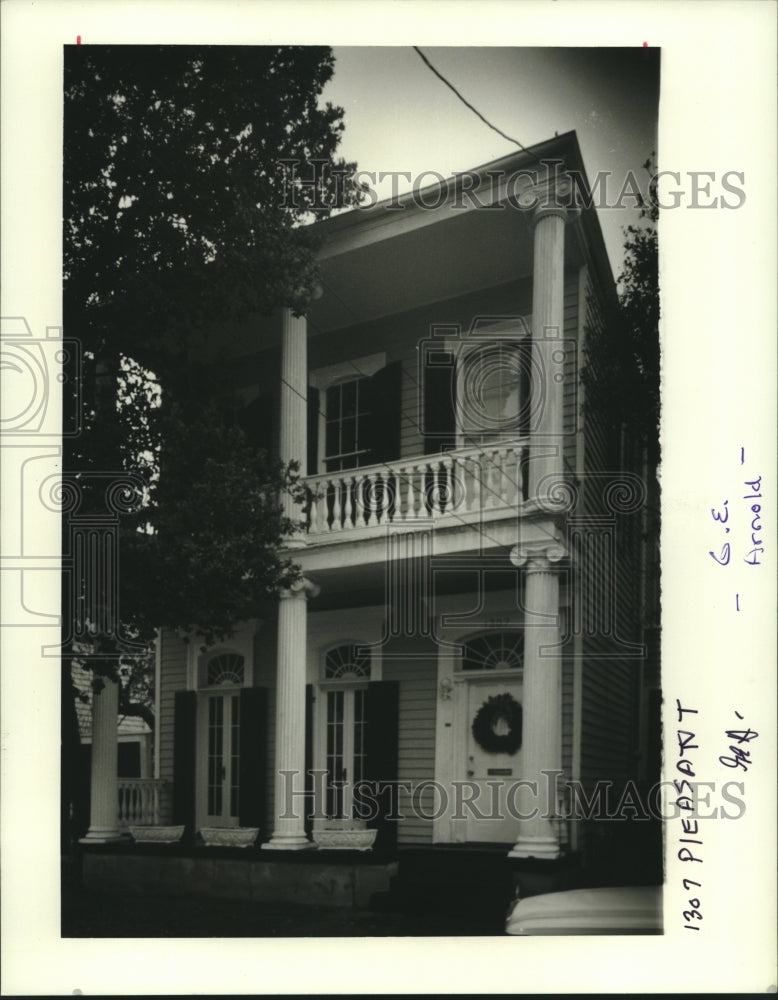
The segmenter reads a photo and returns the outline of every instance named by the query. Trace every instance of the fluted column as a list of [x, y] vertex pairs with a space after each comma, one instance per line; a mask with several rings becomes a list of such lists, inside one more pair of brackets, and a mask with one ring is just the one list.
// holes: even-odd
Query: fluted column
[[280, 594], [278, 618], [277, 681], [274, 802], [275, 824], [271, 840], [261, 846], [266, 849], [297, 850], [312, 846], [305, 833], [305, 773], [305, 696], [306, 672], [307, 597], [318, 595], [319, 587], [305, 579]]
[[563, 417], [563, 390], [564, 266], [564, 231], [569, 209], [550, 203], [539, 206], [535, 211], [532, 330], [533, 371], [541, 377], [533, 383], [531, 412], [537, 415], [531, 428], [529, 475], [529, 497], [538, 497], [538, 485], [548, 476], [554, 476], [562, 471]]
[[559, 613], [559, 571], [556, 565], [565, 553], [561, 546], [550, 545], [543, 550], [532, 551], [519, 546], [510, 554], [514, 565], [523, 566], [525, 575], [525, 607], [526, 621], [524, 646], [522, 780], [536, 783], [537, 792], [516, 805], [527, 818], [520, 820], [519, 835], [509, 857], [553, 859], [561, 854], [557, 824], [551, 817], [556, 813], [555, 772], [561, 770], [561, 665]]
[[[280, 437], [279, 444], [280, 454], [284, 462], [299, 461], [301, 475], [306, 475], [307, 449], [307, 322], [305, 316], [296, 317], [289, 308], [284, 308], [282, 315], [281, 389], [280, 396]], [[285, 516], [296, 522], [301, 520], [301, 510], [288, 494], [283, 494], [283, 511]], [[304, 546], [306, 542], [305, 536], [301, 531], [285, 540], [285, 547], [292, 548]]]
[[118, 682], [104, 676], [101, 691], [93, 690], [92, 701], [91, 793], [90, 804], [90, 827], [82, 843], [102, 843], [118, 839], [120, 835], [118, 827], [118, 741], [117, 736], [118, 714]]

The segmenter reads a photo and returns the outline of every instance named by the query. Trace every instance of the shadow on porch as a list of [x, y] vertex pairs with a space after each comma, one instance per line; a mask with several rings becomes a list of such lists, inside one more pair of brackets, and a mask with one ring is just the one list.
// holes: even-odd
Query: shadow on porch
[[[266, 852], [255, 851], [250, 859], [244, 851], [213, 850], [206, 859], [181, 852], [177, 857], [157, 848], [129, 849], [124, 845], [97, 846], [63, 859], [61, 934], [67, 938], [150, 937], [373, 937], [485, 936], [502, 934], [505, 915], [503, 907], [485, 917], [481, 909], [473, 908], [464, 912], [444, 909], [436, 913], [427, 908], [389, 908], [381, 904], [387, 893], [371, 893], [363, 905], [335, 905], [325, 891], [324, 872], [330, 889], [346, 885], [357, 868], [365, 875], [377, 867], [391, 866], [389, 872], [398, 872], [397, 862], [380, 862], [375, 858], [334, 857], [324, 862], [312, 850], [290, 862], [288, 854], [271, 861], [280, 879], [286, 872], [291, 898], [279, 899], [264, 891], [246, 896], [247, 878], [238, 883], [234, 875], [203, 893], [202, 868], [203, 860], [221, 875], [237, 864], [245, 876]], [[174, 885], [171, 875], [157, 883], [153, 875], [179, 868], [190, 876]], [[95, 876], [113, 871], [112, 879], [106, 881]], [[146, 875], [138, 881], [139, 859]], [[310, 890], [317, 883], [318, 893]]]

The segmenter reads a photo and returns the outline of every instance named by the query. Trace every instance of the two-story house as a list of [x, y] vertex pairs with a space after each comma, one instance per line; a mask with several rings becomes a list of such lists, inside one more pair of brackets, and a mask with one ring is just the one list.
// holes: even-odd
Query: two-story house
[[[656, 659], [646, 645], [646, 628], [657, 626], [649, 553], [654, 545], [643, 457], [598, 408], [593, 380], [582, 381], [593, 332], [615, 301], [615, 288], [596, 212], [576, 198], [577, 179], [586, 176], [574, 132], [411, 194], [331, 218], [322, 227], [321, 293], [304, 317], [287, 310], [236, 329], [218, 342], [218, 361], [229, 370], [258, 443], [305, 467], [311, 502], [302, 528], [288, 544], [305, 580], [236, 629], [233, 639], [205, 651], [165, 631], [159, 641], [157, 780], [165, 786], [159, 821], [184, 825], [190, 838], [203, 828], [260, 828], [256, 845], [246, 856], [268, 862], [279, 852], [306, 852], [329, 827], [376, 829], [375, 857], [421, 848], [490, 845], [516, 863], [558, 865], [592, 845], [591, 825], [571, 811], [570, 783], [591, 792], [598, 782], [609, 782], [614, 803], [628, 781], [654, 777], [650, 748], [658, 746], [656, 704], [650, 713], [648, 693], [659, 686]], [[110, 775], [105, 815], [92, 823], [91, 840], [112, 840]]]

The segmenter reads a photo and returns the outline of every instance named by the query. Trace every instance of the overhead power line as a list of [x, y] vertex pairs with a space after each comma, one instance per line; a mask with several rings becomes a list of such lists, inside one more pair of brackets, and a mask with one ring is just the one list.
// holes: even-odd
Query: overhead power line
[[427, 66], [457, 97], [460, 101], [480, 119], [486, 125], [502, 137], [518, 146], [522, 151], [531, 152], [520, 141], [508, 135], [496, 126], [486, 119], [484, 115], [467, 100], [457, 89], [440, 71], [436, 69], [422, 51], [416, 46], [412, 47]]

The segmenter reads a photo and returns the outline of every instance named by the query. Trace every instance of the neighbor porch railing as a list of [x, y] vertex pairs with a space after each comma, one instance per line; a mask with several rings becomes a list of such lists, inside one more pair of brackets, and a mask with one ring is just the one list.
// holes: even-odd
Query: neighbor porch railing
[[119, 825], [120, 829], [133, 825], [157, 825], [160, 820], [160, 806], [162, 790], [165, 784], [164, 780], [149, 778], [119, 778]]
[[390, 523], [399, 524], [427, 519], [433, 521], [445, 518], [462, 519], [501, 508], [513, 508], [526, 497], [524, 486], [528, 442], [513, 442], [509, 444], [463, 449], [447, 453], [315, 476], [306, 481], [311, 494], [308, 521], [308, 536], [326, 536], [332, 540], [339, 533]]

